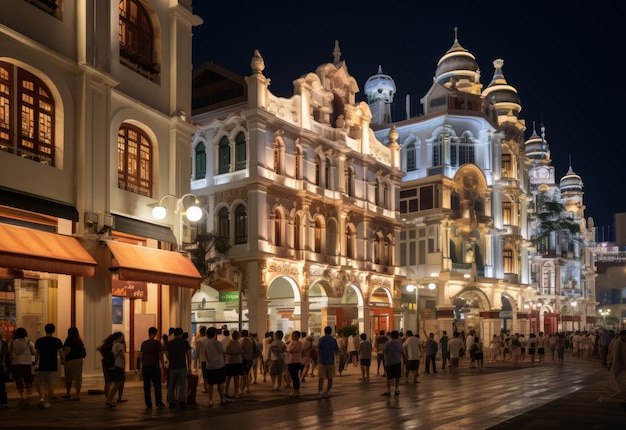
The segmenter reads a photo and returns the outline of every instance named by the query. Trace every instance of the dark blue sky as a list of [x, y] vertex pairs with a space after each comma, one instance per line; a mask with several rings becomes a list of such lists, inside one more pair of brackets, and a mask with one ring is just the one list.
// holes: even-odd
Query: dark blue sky
[[504, 71], [507, 82], [518, 90], [527, 127], [526, 138], [543, 122], [558, 180], [567, 173], [570, 158], [573, 170], [582, 177], [585, 187], [586, 217], [593, 217], [599, 232], [598, 240], [613, 238], [613, 213], [626, 212], [626, 197], [622, 172], [626, 155], [623, 125], [625, 110], [622, 106], [621, 72], [626, 55], [625, 40], [616, 3], [605, 0], [564, 2], [532, 0], [514, 3], [487, 1], [414, 2], [395, 0], [383, 2], [294, 2], [274, 1], [267, 4], [249, 1], [237, 2], [219, 2], [194, 0], [194, 13], [203, 18], [204, 24], [194, 29], [193, 66], [209, 61], [247, 77], [250, 73], [250, 61], [255, 49], [259, 50], [265, 61], [265, 76], [271, 79], [270, 91], [279, 96], [292, 96], [294, 80], [332, 60], [334, 41], [339, 40], [342, 58], [357, 81], [361, 92], [368, 77], [376, 73], [379, 65], [396, 81], [398, 99], [408, 94], [422, 97], [431, 86], [437, 62], [453, 43], [455, 26], [459, 29], [459, 43], [475, 55], [481, 70], [481, 82], [487, 87], [493, 75], [493, 59], [504, 58]]

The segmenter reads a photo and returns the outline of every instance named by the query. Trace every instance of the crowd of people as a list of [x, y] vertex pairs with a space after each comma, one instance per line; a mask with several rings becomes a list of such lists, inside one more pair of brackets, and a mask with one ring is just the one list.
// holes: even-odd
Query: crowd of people
[[[145, 407], [149, 409], [156, 408], [184, 408], [195, 402], [196, 386], [208, 397], [209, 408], [217, 404], [224, 406], [243, 396], [252, 395], [252, 385], [269, 382], [277, 395], [285, 388], [291, 397], [299, 397], [305, 379], [318, 377], [317, 398], [330, 397], [336, 375], [342, 376], [350, 367], [358, 368], [361, 383], [370, 383], [370, 369], [376, 359], [376, 374], [386, 378], [385, 396], [400, 395], [400, 379], [417, 384], [420, 372], [433, 375], [443, 370], [456, 375], [462, 359], [468, 360], [468, 367], [483, 371], [485, 358], [517, 366], [521, 363], [540, 364], [549, 361], [564, 365], [564, 353], [568, 350], [573, 358], [596, 358], [607, 370], [618, 395], [626, 395], [626, 329], [618, 333], [601, 329], [597, 333], [583, 332], [545, 334], [541, 332], [525, 334], [504, 331], [486, 343], [472, 330], [467, 333], [454, 331], [450, 338], [445, 330], [435, 338], [435, 333], [424, 333], [424, 341], [409, 329], [405, 333], [381, 331], [371, 339], [364, 333], [346, 332], [333, 333], [332, 327], [325, 327], [323, 335], [319, 337], [295, 330], [285, 333], [281, 330], [265, 332], [263, 339], [247, 330], [230, 330], [225, 325], [220, 328], [203, 326], [191, 339], [181, 328], [172, 328], [159, 339], [157, 327], [150, 327], [138, 354], [143, 383]], [[69, 328], [65, 342], [54, 336], [56, 328], [52, 323], [44, 326], [45, 335], [32, 342], [24, 328], [18, 328], [11, 342], [0, 339], [0, 359], [2, 374], [0, 381], [0, 408], [6, 408], [8, 404], [5, 381], [10, 373], [20, 397], [18, 407], [27, 406], [35, 388], [38, 396], [37, 407], [49, 408], [56, 388], [60, 364], [65, 369], [65, 400], [81, 400], [83, 360], [88, 353], [76, 327]], [[124, 333], [116, 332], [108, 336], [97, 349], [101, 356], [104, 381], [105, 406], [113, 408], [128, 400], [123, 397], [126, 371], [126, 345]], [[166, 386], [165, 402], [162, 392]]]

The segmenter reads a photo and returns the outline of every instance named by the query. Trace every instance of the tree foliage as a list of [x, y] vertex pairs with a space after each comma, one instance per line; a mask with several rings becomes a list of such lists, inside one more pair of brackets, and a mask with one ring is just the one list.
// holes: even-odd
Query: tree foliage
[[229, 239], [214, 232], [209, 232], [196, 235], [196, 245], [190, 251], [191, 259], [197, 269], [204, 279], [210, 278], [215, 268], [216, 263], [227, 256], [231, 247]]
[[555, 199], [545, 198], [539, 201], [538, 210], [536, 217], [538, 224], [538, 229], [536, 239], [540, 241], [549, 237], [552, 232], [563, 233], [568, 233], [572, 236], [580, 232], [580, 226], [568, 214], [563, 203]]

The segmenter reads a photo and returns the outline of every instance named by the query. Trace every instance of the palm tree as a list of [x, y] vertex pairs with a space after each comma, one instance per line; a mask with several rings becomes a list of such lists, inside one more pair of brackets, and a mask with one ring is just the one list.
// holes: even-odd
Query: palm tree
[[196, 236], [196, 245], [189, 249], [192, 262], [205, 280], [209, 279], [213, 273], [218, 262], [227, 256], [231, 247], [230, 241], [228, 237], [222, 236], [214, 232], [201, 233]]

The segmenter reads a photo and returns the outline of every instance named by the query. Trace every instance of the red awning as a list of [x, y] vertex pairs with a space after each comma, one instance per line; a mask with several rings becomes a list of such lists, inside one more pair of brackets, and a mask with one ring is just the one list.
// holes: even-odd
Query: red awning
[[196, 289], [200, 287], [202, 278], [192, 261], [179, 252], [163, 250], [113, 241], [105, 241], [113, 256], [109, 269], [118, 273], [121, 280], [142, 281]]
[[29, 228], [0, 223], [0, 267], [11, 269], [27, 270], [87, 277], [95, 277], [97, 263], [75, 237], [46, 232]]

